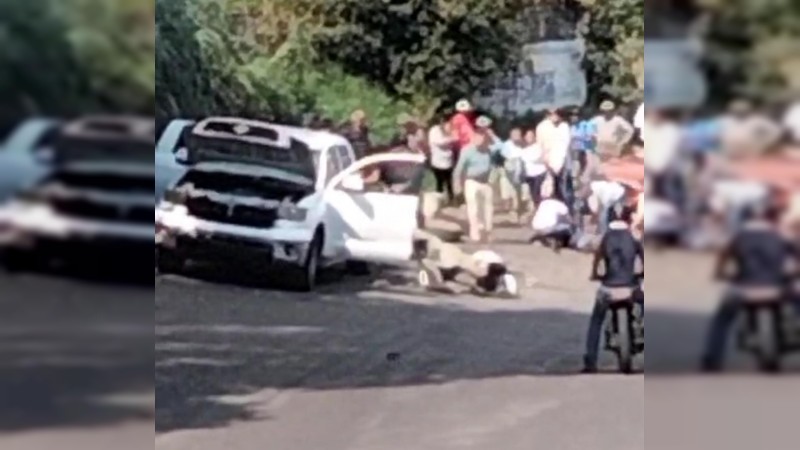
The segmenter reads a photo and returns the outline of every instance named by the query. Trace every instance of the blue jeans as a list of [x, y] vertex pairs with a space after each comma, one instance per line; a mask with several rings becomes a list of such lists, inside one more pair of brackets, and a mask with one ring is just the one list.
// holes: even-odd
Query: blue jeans
[[[713, 369], [720, 369], [723, 363], [729, 335], [739, 316], [743, 302], [742, 298], [734, 289], [730, 289], [724, 294], [719, 306], [712, 318], [706, 340], [703, 356], [703, 364], [706, 368]], [[796, 314], [800, 315], [800, 296], [790, 296], [789, 300], [795, 307]]]
[[[586, 346], [584, 358], [584, 365], [588, 368], [596, 368], [599, 355], [600, 343], [602, 336], [604, 323], [607, 315], [610, 309], [611, 299], [605, 289], [602, 287], [597, 290], [594, 307], [590, 317], [590, 321], [586, 341]], [[639, 287], [634, 294], [634, 300], [642, 309], [642, 313], [644, 313], [644, 296]]]

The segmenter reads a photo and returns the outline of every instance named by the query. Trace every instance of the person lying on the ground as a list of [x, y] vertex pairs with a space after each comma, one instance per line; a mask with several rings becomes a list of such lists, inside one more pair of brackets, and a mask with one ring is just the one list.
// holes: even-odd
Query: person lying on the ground
[[499, 255], [493, 252], [484, 250], [471, 254], [464, 251], [457, 245], [445, 242], [437, 236], [426, 230], [424, 221], [420, 216], [420, 225], [413, 235], [414, 243], [415, 257], [420, 263], [435, 279], [430, 282], [437, 287], [443, 287], [447, 281], [454, 282], [478, 293], [493, 293], [497, 291], [507, 270], [505, 263]]

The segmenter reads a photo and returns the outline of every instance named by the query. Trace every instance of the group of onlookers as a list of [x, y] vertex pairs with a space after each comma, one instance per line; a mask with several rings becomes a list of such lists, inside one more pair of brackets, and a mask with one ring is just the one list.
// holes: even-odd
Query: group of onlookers
[[[792, 188], [781, 185], [791, 181], [790, 176], [783, 179], [778, 175], [772, 178], [747, 176], [757, 168], [772, 161], [790, 173], [793, 162], [791, 155], [798, 151], [800, 124], [800, 104], [789, 105], [781, 122], [780, 114], [770, 113], [748, 101], [739, 99], [732, 102], [725, 112], [710, 119], [687, 119], [686, 112], [651, 108], [645, 116], [644, 125], [649, 141], [645, 158], [645, 169], [648, 181], [646, 189], [650, 232], [658, 231], [663, 224], [670, 222], [672, 228], [680, 227], [683, 243], [694, 246], [715, 246], [710, 237], [723, 235], [718, 231], [733, 232], [741, 222], [746, 207], [760, 202], [773, 201], [791, 194]], [[668, 220], [671, 216], [681, 220]]]
[[[426, 153], [436, 189], [449, 204], [465, 202], [468, 222], [469, 240], [485, 242], [491, 238], [496, 204], [509, 212], [516, 223], [530, 223], [536, 233], [534, 240], [553, 241], [545, 238], [551, 235], [557, 237], [554, 241], [565, 245], [573, 241], [577, 231], [584, 229], [583, 216], [593, 216], [601, 229], [606, 221], [604, 217], [612, 205], [627, 200], [636, 204], [636, 195], [642, 188], [634, 182], [626, 184], [604, 179], [599, 168], [601, 161], [620, 157], [631, 147], [641, 158], [641, 148], [636, 127], [618, 112], [614, 102], [604, 101], [600, 106], [600, 113], [592, 117], [583, 117], [574, 109], [550, 110], [539, 123], [511, 129], [507, 139], [501, 139], [495, 131], [493, 119], [476, 111], [470, 101], [462, 100], [455, 105], [455, 113], [436, 116], [428, 127], [408, 114], [398, 118], [399, 132], [388, 145], [380, 148], [371, 145], [365, 114], [361, 111], [353, 112], [350, 121], [336, 130], [348, 138], [360, 155], [377, 151]], [[394, 169], [385, 166], [381, 171], [367, 176], [367, 182], [392, 178], [402, 178], [403, 174], [392, 176]], [[565, 230], [569, 230], [570, 239], [564, 239]]]

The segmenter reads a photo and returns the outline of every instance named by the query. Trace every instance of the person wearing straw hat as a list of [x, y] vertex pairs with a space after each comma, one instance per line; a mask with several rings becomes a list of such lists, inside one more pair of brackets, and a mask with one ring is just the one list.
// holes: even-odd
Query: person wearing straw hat
[[635, 128], [630, 122], [617, 112], [617, 108], [614, 102], [606, 100], [601, 103], [600, 108], [601, 114], [594, 119], [597, 135], [596, 139], [597, 145], [597, 152], [603, 158], [620, 157], [626, 145], [631, 141], [635, 134]]
[[743, 99], [736, 99], [729, 106], [728, 113], [721, 121], [721, 149], [726, 156], [737, 157], [752, 155], [760, 155], [775, 145], [783, 135], [783, 131], [779, 125], [768, 116], [757, 111], [755, 107], [750, 101]]
[[354, 150], [357, 160], [367, 156], [371, 148], [370, 133], [367, 116], [364, 110], [358, 109], [353, 111], [348, 122], [344, 124], [340, 127], [341, 134], [350, 142]]

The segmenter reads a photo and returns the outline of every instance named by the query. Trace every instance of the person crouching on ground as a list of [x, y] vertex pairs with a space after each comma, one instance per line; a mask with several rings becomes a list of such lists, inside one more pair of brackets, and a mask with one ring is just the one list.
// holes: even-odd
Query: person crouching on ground
[[466, 203], [469, 227], [469, 239], [475, 242], [488, 242], [493, 228], [494, 205], [494, 194], [490, 181], [493, 165], [493, 154], [499, 150], [492, 145], [493, 138], [485, 133], [476, 133], [471, 145], [462, 152], [454, 172], [455, 179], [459, 181]]
[[573, 225], [569, 207], [564, 202], [553, 187], [552, 181], [547, 183], [543, 186], [543, 195], [547, 198], [538, 207], [531, 224], [534, 233], [528, 242], [533, 243], [540, 242], [558, 253], [564, 248], [569, 246], [572, 239], [573, 229]]
[[620, 204], [634, 208], [638, 202], [639, 198], [639, 193], [643, 190], [641, 186], [633, 182], [602, 180], [598, 180], [590, 183], [590, 192], [587, 202], [588, 208], [593, 220], [598, 235], [602, 235], [607, 231], [612, 209]]

